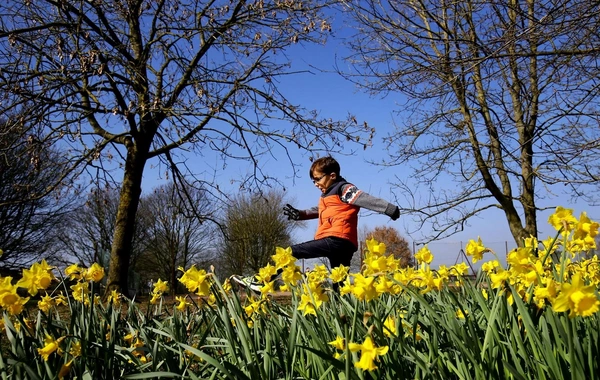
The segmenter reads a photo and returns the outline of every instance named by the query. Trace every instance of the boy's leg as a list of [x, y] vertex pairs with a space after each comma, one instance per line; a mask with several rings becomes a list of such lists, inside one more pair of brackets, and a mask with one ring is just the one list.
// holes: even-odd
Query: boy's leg
[[324, 239], [313, 240], [297, 244], [291, 246], [292, 254], [296, 259], [309, 259], [322, 257], [326, 257], [329, 259], [331, 268], [339, 267], [340, 265], [349, 266], [353, 255], [357, 248], [349, 240], [333, 237], [322, 238]]
[[331, 253], [328, 257], [332, 269], [338, 267], [342, 265], [349, 267], [351, 263], [352, 258], [357, 249], [350, 241], [343, 239], [336, 238], [332, 238], [334, 247]]
[[[357, 249], [350, 241], [343, 239], [336, 239], [339, 240], [335, 244], [336, 248], [329, 257], [330, 265], [332, 269], [336, 268], [342, 265], [348, 267], [350, 267], [352, 257], [354, 253]], [[332, 288], [334, 292], [339, 293], [340, 283], [333, 283]]]
[[[349, 240], [333, 237], [330, 237], [322, 239], [314, 240], [292, 246], [292, 255], [299, 260], [301, 258], [306, 259], [324, 257], [328, 258], [332, 269], [342, 265], [349, 267], [354, 253], [358, 249]], [[339, 289], [339, 284], [335, 283], [333, 285], [333, 290], [337, 292]]]
[[237, 275], [233, 275], [229, 278], [235, 282], [239, 285], [243, 287], [251, 290], [257, 293], [259, 293], [262, 286], [258, 281], [255, 276], [242, 277]]
[[[344, 239], [332, 237], [327, 237], [322, 239], [312, 240], [297, 244], [291, 246], [292, 254], [296, 259], [308, 259], [324, 257], [330, 258], [334, 256], [338, 256], [338, 253], [341, 249], [347, 252], [349, 247], [353, 247], [352, 243]], [[353, 253], [356, 249], [354, 247]]]
[[[356, 247], [348, 240], [335, 237], [328, 237], [322, 239], [312, 240], [297, 244], [291, 246], [292, 254], [296, 259], [310, 259], [314, 258], [327, 257], [329, 260], [331, 269], [342, 265], [349, 266], [354, 252], [356, 251]], [[259, 291], [261, 285], [254, 276], [243, 278], [233, 275], [232, 279], [241, 285], [255, 291]], [[282, 270], [280, 268], [276, 274], [268, 281], [271, 281], [281, 274]]]

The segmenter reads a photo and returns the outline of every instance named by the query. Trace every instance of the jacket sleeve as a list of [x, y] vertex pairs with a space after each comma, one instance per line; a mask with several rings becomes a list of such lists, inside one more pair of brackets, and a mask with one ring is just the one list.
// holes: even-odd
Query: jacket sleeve
[[305, 220], [314, 219], [318, 218], [318, 206], [317, 206], [312, 207], [312, 208], [304, 210], [299, 210], [300, 214], [300, 219], [298, 220]]
[[340, 197], [343, 202], [384, 214], [395, 220], [399, 217], [399, 207], [383, 199], [375, 197], [363, 191], [359, 190], [356, 186], [350, 184], [345, 186], [342, 190]]

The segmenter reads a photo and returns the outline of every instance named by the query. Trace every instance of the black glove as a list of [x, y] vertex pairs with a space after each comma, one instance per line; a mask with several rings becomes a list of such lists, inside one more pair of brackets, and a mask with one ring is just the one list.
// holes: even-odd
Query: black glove
[[398, 207], [396, 207], [396, 208], [392, 215], [390, 215], [390, 218], [394, 221], [398, 219], [400, 215], [400, 212]]
[[300, 211], [289, 204], [286, 204], [283, 208], [284, 212], [283, 212], [288, 218], [288, 220], [299, 220], [300, 218]]

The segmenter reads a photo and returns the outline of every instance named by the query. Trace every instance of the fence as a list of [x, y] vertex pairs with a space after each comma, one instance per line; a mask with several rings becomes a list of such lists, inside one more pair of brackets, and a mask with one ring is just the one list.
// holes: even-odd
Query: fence
[[[473, 264], [472, 258], [467, 256], [465, 252], [467, 241], [460, 241], [458, 242], [432, 242], [427, 245], [434, 257], [431, 267], [435, 269], [442, 265], [449, 266], [464, 262], [470, 265], [472, 274], [476, 273], [480, 268], [483, 263], [489, 261], [497, 259], [503, 266], [506, 264], [506, 257], [509, 252], [516, 247], [515, 243], [511, 241], [488, 242], [484, 242], [485, 247], [493, 251], [493, 254], [489, 252], [484, 254], [483, 259]], [[417, 252], [422, 246], [413, 242], [413, 253]]]

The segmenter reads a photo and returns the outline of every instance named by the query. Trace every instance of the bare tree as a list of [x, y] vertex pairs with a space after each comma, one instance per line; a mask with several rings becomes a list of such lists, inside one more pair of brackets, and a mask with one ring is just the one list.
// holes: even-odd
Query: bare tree
[[[213, 204], [207, 192], [187, 186], [188, 196], [182, 196], [174, 183], [156, 187], [151, 195], [143, 197], [144, 208], [152, 215], [152, 222], [149, 229], [149, 243], [142, 258], [137, 266], [145, 278], [155, 280], [160, 278], [168, 281], [172, 292], [176, 292], [178, 267], [187, 268], [193, 264], [198, 264], [203, 267], [214, 258], [214, 249], [215, 231], [214, 224], [206, 223], [207, 219], [213, 218], [214, 211]], [[190, 206], [189, 201], [194, 202], [194, 207]]]
[[55, 244], [56, 234], [62, 227], [64, 214], [69, 210], [72, 195], [62, 186], [56, 187], [54, 191], [43, 197], [37, 197], [38, 194], [47, 193], [46, 187], [53, 185], [56, 177], [62, 174], [62, 162], [59, 152], [40, 142], [32, 129], [27, 129], [20, 126], [10, 126], [3, 120], [0, 124], [0, 249], [4, 250], [0, 258], [0, 265], [5, 269], [19, 269], [43, 258], [53, 262], [57, 257]]
[[[294, 73], [284, 50], [295, 43], [322, 43], [331, 29], [323, 13], [334, 1], [249, 1], [154, 0], [81, 0], [67, 1], [49, 0], [23, 1], [8, 0], [0, 4], [0, 111], [34, 105], [24, 117], [46, 125], [46, 141], [58, 141], [65, 149], [76, 173], [85, 170], [90, 174], [111, 177], [109, 169], [117, 167], [123, 174], [108, 276], [109, 290], [116, 288], [126, 289], [135, 220], [142, 188], [142, 179], [148, 160], [159, 159], [176, 178], [186, 174], [191, 153], [201, 155], [212, 149], [225, 159], [244, 159], [255, 168], [249, 177], [240, 179], [241, 186], [247, 187], [275, 180], [261, 171], [260, 158], [278, 147], [289, 160], [291, 174], [296, 175], [296, 168], [288, 154], [288, 145], [309, 152], [322, 150], [335, 151], [347, 141], [368, 144], [373, 130], [349, 116], [347, 121], [329, 120], [290, 102], [278, 88], [279, 77]], [[215, 178], [208, 178], [206, 187], [218, 188]]]
[[539, 199], [568, 189], [576, 196], [583, 196], [586, 184], [597, 184], [600, 134], [598, 104], [600, 33], [600, 6], [597, 2], [529, 0], [525, 1], [411, 1], [407, 0], [393, 1], [366, 0], [362, 1], [345, 1], [347, 13], [355, 23], [356, 33], [349, 44], [352, 52], [347, 58], [353, 69], [343, 74], [373, 95], [402, 94], [408, 98], [398, 114], [402, 121], [393, 133], [385, 138], [391, 156], [380, 163], [384, 165], [400, 165], [410, 176], [397, 178], [398, 189], [406, 198], [403, 211], [412, 213], [420, 223], [417, 229], [430, 222], [434, 232], [430, 239], [444, 237], [461, 230], [469, 218], [491, 208], [501, 208], [517, 245], [530, 235], [537, 236], [537, 218]]
[[[72, 263], [74, 259], [78, 264], [86, 266], [96, 262], [107, 269], [109, 265], [110, 255], [115, 228], [115, 223], [119, 200], [119, 190], [108, 187], [101, 188], [97, 187], [91, 190], [82, 204], [74, 208], [65, 218], [65, 227], [58, 235], [59, 245], [65, 261]], [[135, 223], [130, 262], [130, 269], [135, 270], [140, 257], [150, 243], [150, 223], [152, 219], [147, 208], [142, 200]]]
[[271, 256], [275, 254], [275, 247], [289, 247], [291, 243], [291, 234], [297, 223], [290, 222], [283, 214], [282, 210], [285, 203], [282, 192], [272, 191], [265, 194], [239, 194], [226, 209], [224, 225], [225, 229], [221, 244], [221, 263], [220, 274], [227, 276], [231, 274], [249, 275], [257, 273], [259, 269], [270, 262]]

